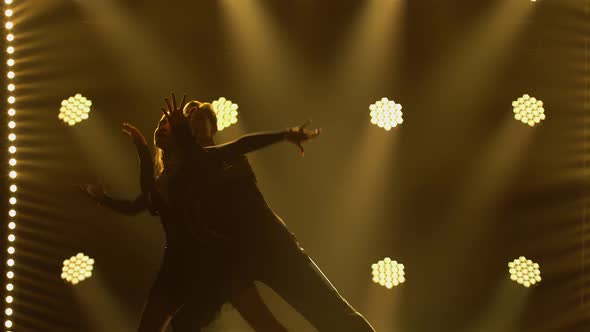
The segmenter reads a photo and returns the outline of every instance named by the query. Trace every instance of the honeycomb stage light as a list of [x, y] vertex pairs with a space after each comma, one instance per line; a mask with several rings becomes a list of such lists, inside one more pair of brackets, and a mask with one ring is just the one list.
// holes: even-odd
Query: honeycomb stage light
[[238, 109], [238, 104], [233, 103], [225, 98], [221, 96], [218, 100], [211, 102], [217, 117], [217, 124], [218, 132], [232, 125], [233, 124], [237, 123]]
[[76, 94], [76, 95], [62, 101], [58, 118], [70, 126], [72, 126], [84, 120], [88, 119], [91, 105], [92, 107], [92, 101], [88, 99], [80, 94]]
[[405, 276], [405, 269], [404, 265], [392, 260], [388, 257], [387, 257], [372, 265], [373, 282], [389, 289], [402, 284], [406, 281]]
[[522, 256], [508, 264], [510, 276], [510, 279], [528, 288], [541, 282], [542, 281], [540, 268], [539, 264], [536, 263]]
[[538, 124], [546, 118], [545, 110], [543, 101], [537, 99], [526, 94], [512, 102], [514, 118], [519, 121], [532, 127]]
[[370, 113], [371, 119], [371, 123], [376, 125], [388, 131], [402, 124], [403, 120], [402, 105], [396, 103], [392, 100], [387, 99], [389, 98], [382, 98], [382, 99], [369, 106]]
[[93, 259], [87, 256], [82, 253], [78, 253], [77, 255], [73, 256], [68, 259], [64, 260], [62, 269], [61, 278], [66, 281], [74, 285], [91, 277], [94, 263]]

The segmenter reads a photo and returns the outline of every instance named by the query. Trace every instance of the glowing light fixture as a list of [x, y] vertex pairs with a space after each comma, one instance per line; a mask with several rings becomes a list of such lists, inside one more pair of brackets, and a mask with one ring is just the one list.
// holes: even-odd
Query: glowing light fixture
[[212, 102], [212, 105], [216, 113], [217, 117], [217, 127], [219, 131], [220, 131], [232, 125], [233, 124], [237, 123], [238, 109], [238, 104], [232, 102], [221, 96], [218, 100]]
[[78, 253], [77, 255], [73, 256], [68, 259], [64, 260], [62, 269], [61, 278], [66, 281], [74, 285], [91, 277], [94, 263], [94, 259], [87, 256], [82, 253]]
[[59, 112], [58, 118], [70, 126], [72, 126], [84, 120], [88, 119], [91, 105], [92, 107], [92, 101], [78, 93], [74, 96], [64, 100], [61, 103], [60, 114]]
[[390, 289], [394, 287], [402, 284], [406, 281], [405, 276], [405, 269], [404, 265], [392, 260], [388, 257], [387, 257], [372, 265], [373, 282]]
[[541, 273], [539, 264], [536, 263], [522, 256], [508, 264], [510, 276], [510, 279], [528, 288], [541, 282]]
[[370, 113], [371, 119], [371, 123], [376, 125], [388, 131], [402, 124], [404, 120], [403, 121], [402, 105], [396, 103], [392, 100], [387, 99], [389, 98], [382, 98], [382, 99], [369, 106]]
[[546, 116], [543, 101], [537, 99], [526, 94], [516, 100], [512, 103], [514, 115], [514, 118], [519, 121], [532, 127], [538, 124], [542, 121], [546, 119]]

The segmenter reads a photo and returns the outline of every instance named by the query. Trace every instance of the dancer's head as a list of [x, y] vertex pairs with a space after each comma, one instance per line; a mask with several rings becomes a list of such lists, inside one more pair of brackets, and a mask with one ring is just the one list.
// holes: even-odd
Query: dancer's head
[[169, 150], [173, 147], [174, 141], [174, 137], [173, 137], [170, 125], [166, 116], [162, 116], [154, 132], [154, 145], [159, 148], [165, 151]]
[[191, 101], [184, 108], [186, 115], [190, 117], [190, 124], [193, 135], [199, 144], [205, 146], [213, 144], [213, 137], [217, 132], [217, 118], [212, 104], [208, 103], [203, 103], [196, 101]]

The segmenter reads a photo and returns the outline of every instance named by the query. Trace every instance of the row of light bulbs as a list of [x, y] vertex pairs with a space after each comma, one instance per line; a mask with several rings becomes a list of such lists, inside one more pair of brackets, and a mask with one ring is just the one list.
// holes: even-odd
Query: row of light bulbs
[[12, 304], [14, 300], [12, 294], [14, 290], [14, 284], [13, 284], [15, 260], [14, 261], [15, 249], [14, 243], [16, 239], [15, 233], [17, 212], [16, 209], [17, 199], [15, 196], [18, 188], [15, 183], [17, 175], [16, 168], [17, 163], [16, 154], [17, 149], [15, 145], [16, 135], [14, 132], [16, 125], [14, 118], [16, 112], [15, 107], [16, 99], [14, 92], [16, 88], [13, 82], [15, 75], [13, 69], [15, 62], [13, 55], [15, 51], [13, 44], [15, 37], [12, 31], [14, 24], [11, 19], [14, 13], [11, 7], [13, 0], [4, 0], [6, 21], [5, 25], [7, 46], [6, 51], [8, 55], [7, 63], [8, 71], [6, 75], [8, 79], [7, 91], [9, 95], [7, 101], [9, 106], [7, 111], [9, 119], [8, 124], [8, 128], [10, 145], [8, 149], [9, 157], [9, 188], [10, 192], [9, 203], [10, 208], [8, 213], [9, 217], [7, 237], [8, 242], [6, 263], [7, 267], [5, 287], [7, 291], [5, 301], [6, 302], [4, 327], [6, 332], [11, 332], [10, 330], [13, 326], [12, 318], [13, 314]]

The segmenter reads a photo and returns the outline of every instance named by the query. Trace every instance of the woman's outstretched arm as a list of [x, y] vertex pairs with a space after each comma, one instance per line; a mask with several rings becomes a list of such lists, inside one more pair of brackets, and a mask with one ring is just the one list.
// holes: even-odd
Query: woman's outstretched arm
[[126, 215], [136, 215], [148, 209], [152, 215], [158, 214], [152, 202], [152, 194], [155, 190], [154, 169], [153, 161], [145, 138], [140, 131], [130, 124], [123, 123], [123, 132], [132, 138], [135, 145], [140, 162], [140, 181], [141, 193], [133, 200], [120, 199], [112, 197], [107, 194], [102, 186], [87, 184], [79, 186], [79, 189], [86, 194], [100, 205], [108, 208], [116, 212]]
[[314, 138], [319, 135], [321, 131], [320, 129], [310, 130], [304, 129], [310, 122], [306, 122], [302, 126], [291, 128], [285, 130], [272, 132], [263, 132], [245, 135], [235, 141], [220, 145], [208, 147], [205, 148], [206, 151], [224, 159], [230, 159], [237, 156], [255, 151], [276, 143], [284, 141], [290, 142], [298, 146], [303, 156], [304, 150], [302, 144], [304, 142]]
[[126, 215], [137, 215], [148, 208], [148, 201], [143, 193], [138, 196], [135, 200], [128, 200], [115, 198], [107, 195], [102, 186], [98, 185], [85, 184], [83, 185], [78, 185], [79, 189], [101, 206], [108, 208], [116, 212]]

